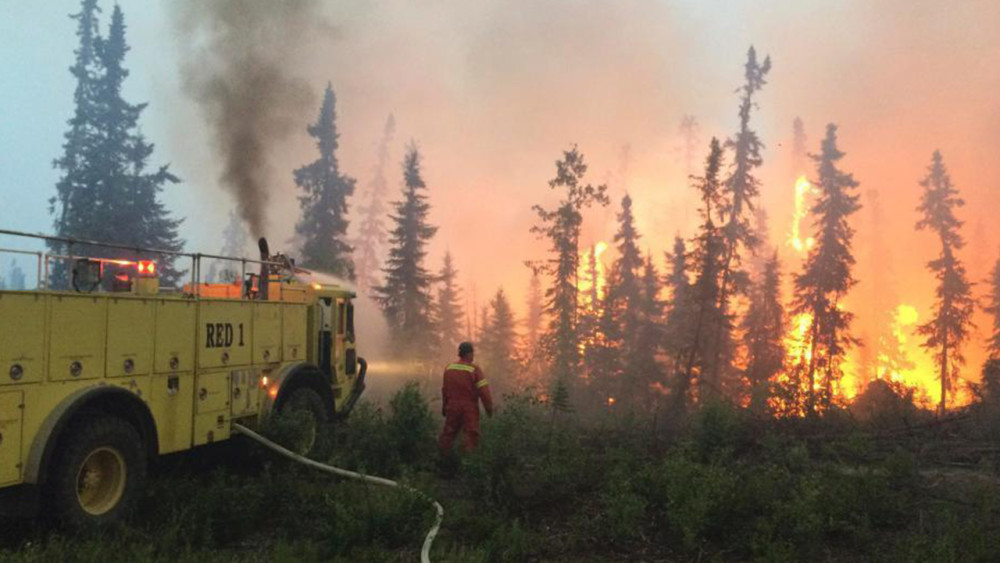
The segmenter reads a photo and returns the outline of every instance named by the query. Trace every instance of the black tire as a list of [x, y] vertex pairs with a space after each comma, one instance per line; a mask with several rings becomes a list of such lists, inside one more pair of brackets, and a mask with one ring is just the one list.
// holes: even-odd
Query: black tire
[[111, 416], [97, 416], [73, 422], [60, 439], [50, 470], [46, 489], [47, 505], [53, 517], [63, 524], [76, 529], [103, 528], [126, 517], [134, 506], [146, 478], [147, 464], [145, 449], [140, 435], [132, 425], [120, 418]]
[[329, 422], [329, 416], [322, 397], [313, 389], [306, 387], [301, 387], [294, 390], [283, 403], [280, 415], [304, 416], [305, 422], [304, 434], [292, 450], [301, 455], [309, 456], [317, 452], [319, 445], [319, 435], [321, 431]]

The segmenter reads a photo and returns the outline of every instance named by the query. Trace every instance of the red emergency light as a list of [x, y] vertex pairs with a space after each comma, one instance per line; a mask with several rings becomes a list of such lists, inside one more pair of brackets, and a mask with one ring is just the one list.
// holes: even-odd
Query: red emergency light
[[156, 263], [152, 261], [138, 261], [136, 266], [138, 274], [143, 277], [156, 277]]

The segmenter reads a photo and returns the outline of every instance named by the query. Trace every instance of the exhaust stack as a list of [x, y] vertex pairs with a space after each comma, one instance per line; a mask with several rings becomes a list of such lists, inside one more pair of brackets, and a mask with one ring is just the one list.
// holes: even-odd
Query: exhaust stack
[[[258, 298], [262, 300], [268, 300], [268, 292], [270, 276], [270, 268], [267, 263], [261, 264], [260, 274], [258, 282]], [[270, 257], [268, 242], [265, 237], [261, 237], [258, 242], [260, 254], [260, 259], [263, 263], [269, 261]]]

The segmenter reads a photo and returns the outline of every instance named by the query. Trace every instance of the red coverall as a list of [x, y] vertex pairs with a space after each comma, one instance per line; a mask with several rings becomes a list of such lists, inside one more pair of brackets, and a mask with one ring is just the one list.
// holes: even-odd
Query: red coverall
[[481, 399], [487, 413], [492, 417], [493, 405], [489, 384], [479, 367], [471, 363], [459, 362], [448, 365], [444, 373], [442, 390], [443, 408], [445, 423], [439, 439], [439, 446], [443, 452], [450, 451], [460, 430], [464, 433], [463, 451], [470, 451], [476, 448], [480, 435], [479, 421], [480, 415], [478, 403]]

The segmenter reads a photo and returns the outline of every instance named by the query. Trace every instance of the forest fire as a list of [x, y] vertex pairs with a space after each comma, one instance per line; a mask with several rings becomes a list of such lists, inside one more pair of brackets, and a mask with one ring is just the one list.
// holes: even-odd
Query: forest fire
[[608, 250], [607, 242], [599, 241], [582, 254], [577, 274], [578, 282], [578, 290], [581, 300], [581, 306], [585, 309], [597, 310], [607, 284], [607, 278], [606, 267], [601, 256]]
[[810, 183], [805, 175], [800, 175], [795, 183], [794, 202], [794, 212], [790, 236], [788, 243], [796, 252], [802, 252], [810, 250], [816, 241], [813, 237], [803, 237], [802, 232], [803, 222], [806, 218], [808, 214], [807, 198], [814, 191]]

